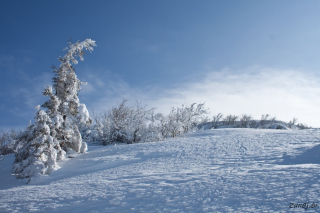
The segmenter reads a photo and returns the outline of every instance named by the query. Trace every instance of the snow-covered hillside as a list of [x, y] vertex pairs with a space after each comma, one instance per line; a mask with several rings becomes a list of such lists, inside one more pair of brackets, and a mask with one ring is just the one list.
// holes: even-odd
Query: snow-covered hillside
[[3, 157], [0, 161], [0, 211], [8, 212], [141, 212], [273, 212], [302, 211], [303, 203], [308, 203], [308, 212], [319, 211], [320, 181], [320, 132], [316, 130], [295, 131], [291, 130], [224, 129], [218, 129], [190, 133], [183, 137], [160, 142], [144, 143], [127, 145], [123, 144], [104, 146], [89, 145], [89, 152], [66, 160], [59, 164], [62, 168], [54, 172], [49, 176], [44, 176], [36, 179], [27, 185], [9, 174], [14, 157], [11, 155]]

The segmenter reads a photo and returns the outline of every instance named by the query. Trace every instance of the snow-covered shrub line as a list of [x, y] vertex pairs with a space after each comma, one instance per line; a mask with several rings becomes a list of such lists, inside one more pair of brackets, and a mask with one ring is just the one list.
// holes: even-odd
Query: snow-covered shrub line
[[208, 110], [204, 109], [204, 104], [198, 104], [194, 103], [187, 106], [183, 105], [180, 107], [172, 107], [169, 115], [164, 115], [161, 113], [155, 113], [155, 109], [147, 109], [146, 106], [142, 106], [139, 102], [132, 106], [126, 105], [127, 101], [125, 100], [117, 106], [113, 107], [102, 114], [93, 114], [93, 124], [87, 129], [82, 131], [83, 138], [89, 141], [98, 141], [105, 145], [112, 142], [130, 143], [134, 143], [152, 141], [159, 141], [169, 137], [175, 137], [193, 130], [197, 128], [198, 124], [205, 121], [204, 120]]
[[287, 122], [277, 120], [276, 117], [273, 117], [268, 114], [263, 114], [260, 119], [261, 120], [255, 119], [250, 115], [244, 114], [243, 114], [239, 116], [233, 115], [228, 115], [224, 117], [222, 113], [213, 116], [212, 121], [199, 124], [198, 128], [200, 129], [223, 128], [248, 128], [271, 129], [307, 129], [312, 128], [304, 124], [300, 124], [302, 123], [297, 124], [297, 118], [293, 118], [291, 121]]
[[215, 115], [211, 121], [207, 118], [208, 110], [204, 108], [204, 104], [198, 104], [194, 103], [190, 105], [183, 105], [180, 107], [172, 107], [170, 112], [167, 116], [160, 113], [156, 113], [154, 109], [148, 109], [139, 102], [132, 106], [127, 105], [127, 101], [125, 100], [117, 106], [113, 107], [101, 114], [97, 114], [93, 113], [93, 123], [82, 130], [82, 137], [88, 141], [101, 143], [104, 145], [114, 142], [129, 143], [160, 141], [171, 137], [175, 137], [191, 131], [202, 129], [221, 128], [249, 128], [272, 129], [301, 129], [312, 128], [302, 124], [297, 124], [297, 120], [295, 117], [288, 123], [278, 120], [268, 114], [263, 114], [260, 119], [253, 119], [252, 115], [244, 114], [239, 116], [230, 114], [225, 116], [221, 113]]

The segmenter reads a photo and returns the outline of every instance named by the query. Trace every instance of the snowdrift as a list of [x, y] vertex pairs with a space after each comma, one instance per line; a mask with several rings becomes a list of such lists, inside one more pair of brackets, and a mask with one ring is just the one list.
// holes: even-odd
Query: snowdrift
[[320, 170], [319, 160], [320, 142], [320, 132], [316, 130], [274, 130], [252, 129], [216, 129], [190, 133], [185, 136], [160, 142], [129, 144], [115, 144], [107, 146], [99, 146], [89, 145], [88, 152], [58, 163], [62, 167], [48, 176], [39, 177], [28, 185], [9, 174], [13, 160], [13, 155], [3, 157], [0, 161], [0, 212], [142, 212], [274, 212], [301, 211], [305, 209], [309, 212], [318, 211]]

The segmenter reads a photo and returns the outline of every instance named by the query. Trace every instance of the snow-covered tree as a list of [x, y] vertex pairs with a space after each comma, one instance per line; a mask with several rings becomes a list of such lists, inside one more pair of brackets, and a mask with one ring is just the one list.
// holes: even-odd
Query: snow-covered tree
[[51, 136], [51, 127], [52, 122], [48, 114], [44, 111], [39, 109], [35, 118], [35, 124], [29, 127], [22, 137], [26, 140], [24, 146], [15, 156], [16, 157], [13, 166], [13, 173], [16, 174], [20, 178], [30, 178], [37, 175], [42, 174], [48, 174], [57, 168], [56, 162], [58, 150], [60, 150], [60, 154], [64, 151], [60, 149], [59, 141], [55, 137]]
[[55, 76], [53, 79], [54, 84], [53, 86], [55, 90], [55, 95], [60, 99], [63, 104], [58, 107], [60, 107], [59, 111], [62, 112], [66, 116], [76, 116], [78, 112], [79, 101], [78, 97], [78, 93], [81, 89], [81, 85], [86, 84], [80, 81], [77, 77], [74, 69], [72, 64], [77, 64], [78, 62], [76, 58], [80, 58], [83, 62], [84, 49], [91, 52], [93, 50], [93, 46], [96, 46], [94, 41], [90, 39], [86, 39], [85, 41], [73, 44], [69, 41], [69, 47], [65, 48], [65, 50], [68, 50], [65, 56], [58, 58], [61, 63], [59, 67], [53, 67], [54, 69]]
[[[73, 44], [69, 41], [69, 47], [66, 48], [67, 52], [64, 57], [59, 57], [60, 64], [59, 68], [54, 67], [55, 77], [53, 78], [55, 95], [61, 102], [57, 110], [63, 118], [63, 125], [62, 132], [57, 136], [64, 141], [64, 148], [73, 150], [77, 152], [85, 150], [86, 144], [82, 142], [81, 134], [77, 125], [75, 124], [85, 125], [91, 122], [91, 120], [88, 115], [85, 105], [79, 103], [78, 94], [81, 88], [81, 85], [86, 84], [78, 79], [72, 64], [77, 64], [78, 62], [76, 58], [80, 58], [83, 62], [84, 49], [91, 52], [93, 50], [93, 46], [96, 46], [94, 41], [90, 39], [86, 39], [85, 41]], [[79, 115], [79, 107], [82, 113]], [[53, 97], [53, 94], [48, 94]]]
[[48, 174], [57, 168], [56, 161], [65, 158], [66, 154], [77, 153], [84, 153], [87, 149], [87, 144], [82, 141], [81, 135], [77, 125], [90, 123], [89, 115], [84, 104], [79, 104], [78, 94], [83, 84], [77, 77], [72, 64], [78, 64], [77, 58], [83, 61], [84, 49], [92, 52], [95, 41], [87, 39], [84, 41], [73, 44], [69, 42], [69, 47], [66, 48], [67, 52], [65, 56], [59, 58], [60, 64], [59, 68], [54, 67], [55, 76], [53, 79], [53, 87], [47, 86], [44, 90], [43, 95], [48, 96], [49, 100], [42, 105], [43, 111], [39, 106], [34, 125], [29, 126], [19, 139], [23, 144], [23, 148], [16, 154], [16, 158], [13, 167], [13, 173], [20, 178], [28, 178], [40, 174]]

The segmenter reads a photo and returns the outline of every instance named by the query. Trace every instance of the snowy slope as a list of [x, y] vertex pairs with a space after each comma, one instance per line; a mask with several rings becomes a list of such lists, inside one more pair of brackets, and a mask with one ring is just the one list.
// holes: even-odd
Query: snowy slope
[[[191, 133], [186, 136], [162, 142], [145, 143], [128, 145], [122, 144], [106, 146], [89, 146], [88, 153], [79, 155], [75, 158], [60, 162], [61, 169], [56, 171], [49, 176], [39, 178], [27, 185], [9, 175], [14, 156], [5, 156], [0, 162], [0, 212], [141, 212], [272, 212], [305, 211], [301, 208], [289, 208], [291, 202], [296, 204], [308, 202], [308, 212], [320, 211], [320, 207], [311, 204], [319, 202], [320, 190], [320, 132], [316, 130], [293, 131], [289, 130], [226, 129], [219, 129]], [[81, 161], [81, 167], [76, 167]]]

